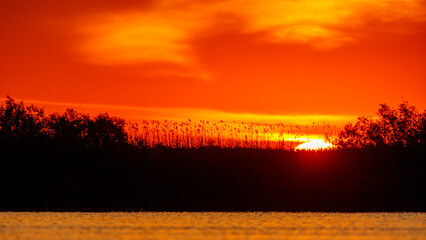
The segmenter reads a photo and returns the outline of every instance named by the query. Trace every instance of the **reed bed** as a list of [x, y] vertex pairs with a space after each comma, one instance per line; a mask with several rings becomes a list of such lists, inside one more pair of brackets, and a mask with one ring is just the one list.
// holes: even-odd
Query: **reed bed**
[[314, 139], [328, 139], [336, 136], [339, 130], [337, 127], [324, 123], [319, 124], [314, 122], [311, 126], [294, 125], [281, 123], [269, 124], [265, 123], [229, 122], [222, 121], [214, 122], [203, 120], [195, 121], [188, 118], [186, 121], [154, 120], [144, 120], [135, 124], [130, 122], [126, 125], [130, 143], [141, 144], [151, 148], [159, 147], [180, 148], [195, 148], [210, 147], [233, 148], [277, 149], [283, 149], [288, 150], [293, 149], [301, 143]]

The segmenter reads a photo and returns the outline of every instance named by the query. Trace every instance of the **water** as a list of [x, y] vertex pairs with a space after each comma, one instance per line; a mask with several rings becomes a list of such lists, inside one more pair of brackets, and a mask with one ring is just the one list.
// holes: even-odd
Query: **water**
[[279, 212], [225, 213], [208, 212], [200, 213], [189, 212], [185, 213], [172, 213], [168, 212], [158, 213], [147, 212], [133, 213], [123, 213], [119, 212], [107, 213], [27, 213], [1, 212], [0, 217], [0, 239], [30, 239], [34, 240], [43, 239], [164, 239], [304, 239], [426, 239], [426, 213], [283, 213]]

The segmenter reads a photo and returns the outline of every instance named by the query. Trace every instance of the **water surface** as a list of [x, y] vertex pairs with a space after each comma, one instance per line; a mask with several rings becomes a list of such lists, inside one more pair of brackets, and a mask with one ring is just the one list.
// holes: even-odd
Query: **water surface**
[[426, 213], [309, 213], [257, 212], [247, 213], [189, 212], [178, 213], [168, 212], [158, 213], [150, 212], [128, 213], [121, 212], [99, 213], [61, 213], [43, 212], [39, 213], [25, 212], [21, 213], [11, 212], [1, 212], [0, 217], [0, 239], [53, 239], [176, 239], [305, 239], [426, 239]]

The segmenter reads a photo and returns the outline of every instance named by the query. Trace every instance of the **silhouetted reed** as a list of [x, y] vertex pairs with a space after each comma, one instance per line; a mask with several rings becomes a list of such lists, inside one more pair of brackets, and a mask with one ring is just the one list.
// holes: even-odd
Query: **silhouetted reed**
[[164, 146], [174, 148], [189, 148], [210, 147], [212, 146], [224, 148], [252, 148], [275, 149], [291, 149], [307, 139], [314, 137], [320, 138], [326, 135], [333, 135], [337, 133], [336, 129], [326, 124], [310, 129], [292, 125], [285, 125], [282, 123], [272, 124], [260, 123], [226, 122], [222, 121], [212, 122], [202, 120], [198, 121], [189, 120], [179, 122], [166, 120], [162, 121], [150, 120], [152, 121], [145, 120], [139, 123], [128, 123], [127, 128], [131, 142], [143, 141], [149, 147]]
[[72, 109], [68, 109], [62, 114], [57, 113], [47, 116], [43, 109], [31, 105], [26, 107], [23, 103], [16, 103], [12, 98], [8, 98], [2, 108], [2, 134], [6, 137], [11, 134], [17, 137], [35, 137], [40, 135], [60, 141], [68, 141], [79, 142], [88, 146], [107, 144], [114, 142], [129, 143], [135, 146], [144, 147], [194, 148], [207, 147], [236, 148], [281, 149], [291, 150], [299, 144], [312, 138], [322, 138], [326, 136], [333, 136], [337, 134], [337, 128], [326, 124], [319, 125], [314, 123], [311, 127], [306, 126], [288, 125], [281, 123], [272, 124], [262, 123], [226, 122], [222, 121], [212, 122], [203, 120], [195, 121], [189, 119], [185, 121], [172, 121], [144, 120], [140, 122], [126, 122], [122, 119], [108, 116], [108, 114], [100, 114], [94, 118], [84, 114], [79, 113]]

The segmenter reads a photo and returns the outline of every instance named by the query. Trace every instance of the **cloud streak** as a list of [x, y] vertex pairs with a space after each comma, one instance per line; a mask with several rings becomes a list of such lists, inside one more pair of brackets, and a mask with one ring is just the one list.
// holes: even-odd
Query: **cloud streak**
[[378, 21], [383, 22], [412, 21], [412, 22], [425, 21], [426, 12], [422, 1], [416, 0], [348, 0], [344, 1], [334, 0], [325, 0], [271, 1], [266, 4], [264, 2], [252, 1], [248, 4], [244, 4], [244, 1], [237, 0], [229, 3], [239, 5], [243, 7], [237, 14], [244, 15], [248, 22], [246, 32], [266, 31], [270, 34], [266, 40], [277, 42], [288, 42], [308, 44], [320, 48], [336, 47], [346, 43], [357, 40], [357, 32], [353, 29], [367, 28], [366, 24], [372, 17]]
[[239, 21], [239, 28], [232, 30], [244, 33], [264, 33], [263, 41], [281, 44], [291, 43], [304, 44], [320, 49], [327, 49], [336, 47], [359, 40], [370, 22], [374, 21], [385, 24], [400, 22], [417, 23], [426, 21], [426, 13], [424, 1], [420, 0], [349, 0], [345, 1], [333, 0], [289, 0], [285, 1], [277, 0], [264, 1], [248, 0], [197, 1], [183, 0], [178, 1], [158, 0], [149, 8], [141, 11], [136, 10], [115, 12], [91, 15], [79, 24], [78, 28], [84, 39], [79, 46], [79, 50], [86, 58], [90, 62], [98, 64], [132, 64], [142, 62], [168, 62], [176, 64], [190, 66], [196, 64], [197, 60], [191, 44], [194, 39], [220, 33], [227, 30], [223, 18], [229, 18], [228, 24], [233, 21]]
[[[192, 108], [156, 108], [119, 105], [84, 103], [59, 102], [27, 99], [19, 99], [18, 97], [17, 101], [24, 101], [25, 104], [33, 104], [45, 108], [47, 113], [62, 112], [69, 107], [85, 113], [96, 115], [102, 112], [107, 112], [112, 115], [121, 117], [131, 121], [152, 120], [167, 120], [184, 121], [189, 118], [196, 121], [203, 120], [215, 121], [236, 122], [242, 121], [250, 123], [283, 123], [291, 125], [312, 125], [312, 122], [334, 124], [339, 126], [351, 121], [356, 120], [356, 116], [350, 115], [322, 115], [318, 114], [302, 115], [280, 115], [249, 113], [240, 113], [208, 109]], [[0, 98], [0, 101], [5, 101], [7, 98]]]

